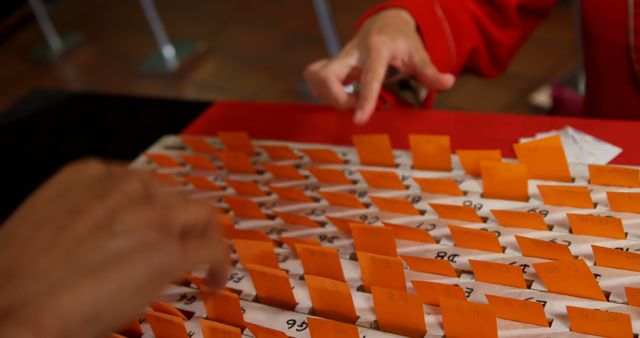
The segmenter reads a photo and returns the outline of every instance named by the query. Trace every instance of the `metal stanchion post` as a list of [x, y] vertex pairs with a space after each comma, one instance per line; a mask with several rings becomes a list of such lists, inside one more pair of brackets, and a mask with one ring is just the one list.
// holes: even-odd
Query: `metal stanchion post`
[[313, 0], [313, 4], [323, 37], [328, 54], [332, 57], [336, 55], [340, 52], [341, 46], [337, 33], [337, 31], [332, 16], [328, 0]]
[[27, 0], [35, 17], [36, 21], [42, 32], [46, 41], [46, 45], [42, 46], [36, 48], [33, 53], [36, 59], [41, 59], [43, 58], [51, 60], [56, 59], [76, 45], [79, 44], [82, 39], [80, 34], [69, 34], [61, 35], [54, 26], [44, 4], [41, 0]]

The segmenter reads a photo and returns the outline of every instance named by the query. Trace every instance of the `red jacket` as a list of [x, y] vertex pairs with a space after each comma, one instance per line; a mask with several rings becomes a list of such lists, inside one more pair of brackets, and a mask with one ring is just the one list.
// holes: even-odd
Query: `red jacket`
[[[489, 77], [498, 75], [505, 69], [518, 48], [555, 5], [558, 0], [395, 0], [374, 8], [365, 14], [363, 20], [385, 8], [400, 7], [409, 11], [416, 21], [425, 45], [435, 65], [440, 71], [455, 73], [470, 72]], [[629, 118], [640, 119], [640, 86], [638, 70], [640, 47], [640, 0], [581, 0], [582, 29], [586, 86], [584, 115], [611, 118]]]

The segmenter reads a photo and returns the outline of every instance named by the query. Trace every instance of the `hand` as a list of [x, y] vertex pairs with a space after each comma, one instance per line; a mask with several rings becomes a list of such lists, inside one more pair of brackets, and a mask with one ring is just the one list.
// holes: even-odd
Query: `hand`
[[[432, 63], [425, 49], [420, 36], [417, 31], [415, 22], [407, 11], [393, 8], [385, 10], [368, 19], [356, 35], [334, 59], [325, 59], [314, 62], [306, 68], [304, 75], [314, 96], [340, 109], [355, 109], [354, 123], [363, 125], [373, 114], [388, 66], [392, 66], [402, 73], [415, 76], [422, 85], [432, 90], [446, 90], [453, 86], [455, 79], [454, 75], [439, 72]], [[359, 92], [357, 96], [345, 92], [344, 85], [359, 81]]]
[[197, 203], [157, 187], [147, 174], [97, 160], [85, 160], [65, 167], [27, 199], [0, 229], [0, 333], [0, 337], [29, 338], [88, 337], [103, 338], [133, 318], [171, 282], [195, 266], [201, 264], [211, 264], [211, 279], [224, 277], [226, 262], [226, 244], [221, 241], [212, 209], [206, 204]]

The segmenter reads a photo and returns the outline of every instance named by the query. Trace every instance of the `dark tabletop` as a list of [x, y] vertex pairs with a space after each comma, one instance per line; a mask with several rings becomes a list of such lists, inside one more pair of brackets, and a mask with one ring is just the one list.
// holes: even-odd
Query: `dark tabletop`
[[185, 101], [166, 99], [59, 91], [33, 91], [5, 111], [0, 113], [0, 143], [3, 155], [2, 165], [2, 203], [0, 209], [0, 221], [4, 220], [27, 195], [64, 164], [76, 159], [89, 156], [94, 156], [125, 161], [130, 161], [164, 134], [179, 133], [212, 102]]

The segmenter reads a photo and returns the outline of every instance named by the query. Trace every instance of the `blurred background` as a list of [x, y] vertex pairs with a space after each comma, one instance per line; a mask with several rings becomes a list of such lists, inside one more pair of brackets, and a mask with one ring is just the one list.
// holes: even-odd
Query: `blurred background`
[[[155, 0], [155, 6], [168, 36], [177, 47], [193, 53], [177, 71], [163, 73], [157, 45], [142, 7], [143, 2], [128, 0], [66, 0], [44, 1], [45, 8], [55, 28], [69, 48], [56, 57], [46, 56], [44, 36], [26, 0], [1, 0], [0, 12], [0, 112], [34, 89], [56, 89], [204, 101], [226, 99], [301, 102], [314, 102], [302, 79], [302, 70], [310, 62], [328, 55], [312, 0], [249, 0], [227, 1], [199, 0]], [[578, 41], [571, 6], [563, 2], [537, 30], [520, 51], [506, 73], [501, 77], [489, 80], [467, 75], [460, 79], [454, 89], [438, 97], [435, 107], [444, 109], [528, 113], [541, 113], [545, 110], [531, 106], [530, 95], [546, 84], [563, 79], [579, 66]], [[328, 1], [339, 41], [344, 45], [354, 33], [357, 20], [365, 10], [381, 2], [377, 0], [361, 0], [339, 1]]]

